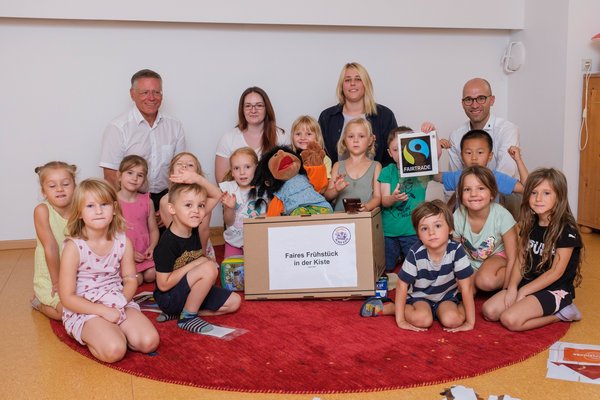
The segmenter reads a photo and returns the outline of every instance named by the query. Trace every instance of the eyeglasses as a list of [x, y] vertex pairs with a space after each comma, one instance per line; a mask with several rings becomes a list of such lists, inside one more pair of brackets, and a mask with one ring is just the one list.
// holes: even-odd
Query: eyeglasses
[[191, 163], [177, 162], [175, 164], [176, 167], [184, 169], [191, 169], [195, 168], [195, 164]]
[[245, 103], [243, 106], [244, 110], [250, 111], [250, 110], [254, 109], [258, 111], [262, 110], [265, 108], [265, 104], [263, 103], [249, 104], [251, 103]]
[[151, 95], [153, 95], [153, 97], [162, 97], [162, 91], [154, 90], [147, 90], [143, 91], [139, 91], [137, 92], [141, 97], [146, 98], [150, 96]]
[[493, 96], [489, 95], [491, 96], [486, 96], [482, 95], [475, 98], [469, 97], [467, 97], [463, 98], [462, 101], [463, 104], [468, 106], [472, 105], [475, 100], [478, 104], [484, 104], [487, 100], [489, 98]]

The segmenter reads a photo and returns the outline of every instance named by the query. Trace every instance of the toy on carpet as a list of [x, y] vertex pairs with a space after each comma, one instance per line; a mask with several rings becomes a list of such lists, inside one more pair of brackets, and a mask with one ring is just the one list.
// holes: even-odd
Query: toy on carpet
[[266, 216], [293, 215], [324, 214], [333, 213], [330, 203], [318, 192], [327, 186], [327, 177], [323, 159], [325, 154], [318, 144], [312, 142], [308, 148], [301, 152], [299, 158], [288, 146], [278, 146], [263, 154], [255, 172], [250, 195], [260, 199], [266, 192], [269, 202]]

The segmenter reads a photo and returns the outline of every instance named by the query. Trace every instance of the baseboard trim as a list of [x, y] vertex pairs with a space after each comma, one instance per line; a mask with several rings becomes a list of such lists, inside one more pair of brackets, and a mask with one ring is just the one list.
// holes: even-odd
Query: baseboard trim
[[[0, 251], [4, 250], [27, 249], [36, 248], [36, 239], [24, 239], [22, 240], [8, 240], [0, 241]], [[216, 245], [220, 245], [224, 243], [223, 239], [223, 233], [224, 227], [210, 227], [210, 231], [211, 241]]]
[[0, 250], [28, 249], [36, 248], [36, 239], [24, 239], [22, 240], [10, 240], [0, 241]]

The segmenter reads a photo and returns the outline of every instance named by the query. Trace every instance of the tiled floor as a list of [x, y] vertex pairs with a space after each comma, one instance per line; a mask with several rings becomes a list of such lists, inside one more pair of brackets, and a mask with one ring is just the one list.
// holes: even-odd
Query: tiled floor
[[[453, 384], [460, 384], [474, 388], [485, 399], [492, 394], [509, 394], [524, 400], [547, 399], [600, 399], [600, 386], [545, 379], [547, 351], [521, 363], [482, 376], [449, 383], [410, 389], [372, 393], [304, 395], [283, 395], [210, 391], [197, 388], [181, 386], [135, 377], [101, 365], [78, 354], [61, 343], [52, 332], [46, 318], [31, 309], [28, 302], [31, 296], [33, 250], [0, 250], [0, 301], [1, 307], [0, 352], [0, 399], [188, 399], [312, 399], [316, 397], [323, 399], [440, 399], [440, 390]], [[575, 342], [600, 344], [600, 273], [600, 234], [583, 235], [587, 249], [583, 286], [578, 290], [576, 302], [583, 313], [583, 320], [573, 325], [562, 340]]]

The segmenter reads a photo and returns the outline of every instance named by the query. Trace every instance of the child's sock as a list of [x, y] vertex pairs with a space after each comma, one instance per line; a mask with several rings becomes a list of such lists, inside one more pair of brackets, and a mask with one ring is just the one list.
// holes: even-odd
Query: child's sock
[[38, 311], [40, 311], [41, 302], [40, 302], [38, 298], [34, 296], [31, 301], [31, 304], [32, 308]]
[[163, 312], [157, 316], [156, 319], [157, 322], [164, 322], [172, 320], [177, 319], [179, 318], [179, 314], [167, 314]]
[[571, 304], [565, 307], [556, 313], [555, 314], [560, 320], [566, 322], [577, 321], [581, 320], [581, 314], [580, 312], [574, 303], [571, 303]]
[[201, 318], [197, 316], [197, 313], [193, 313], [188, 311], [184, 309], [180, 315], [178, 323], [178, 327], [193, 333], [206, 333], [213, 330], [213, 326]]

